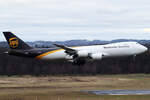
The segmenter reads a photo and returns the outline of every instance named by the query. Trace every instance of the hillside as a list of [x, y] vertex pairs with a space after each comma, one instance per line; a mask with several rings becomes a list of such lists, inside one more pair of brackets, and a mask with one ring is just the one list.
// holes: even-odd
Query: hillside
[[[41, 47], [45, 48], [50, 47], [54, 47], [54, 45], [52, 44], [58, 43], [56, 44], [61, 44], [69, 46], [73, 46], [86, 45], [93, 45], [104, 44], [118, 42], [131, 41], [135, 41], [142, 44], [150, 44], [150, 40], [141, 40], [127, 39], [119, 39], [110, 41], [96, 40], [91, 41], [87, 40], [76, 40], [62, 41], [54, 41], [56, 42], [48, 41], [41, 41], [27, 42], [30, 46], [34, 47], [38, 47], [41, 48]], [[8, 44], [4, 41], [2, 42], [0, 42], [0, 47], [3, 47], [8, 48]]]

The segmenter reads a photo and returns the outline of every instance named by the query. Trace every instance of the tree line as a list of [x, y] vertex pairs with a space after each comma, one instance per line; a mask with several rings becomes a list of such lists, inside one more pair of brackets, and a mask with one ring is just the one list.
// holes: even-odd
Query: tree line
[[[8, 49], [0, 47], [0, 75], [10, 75], [8, 76], [15, 75], [33, 75], [37, 76], [42, 75], [79, 75], [77, 74], [86, 75], [105, 74], [122, 74], [141, 73], [150, 73], [150, 51], [148, 51], [142, 54], [138, 55], [134, 58], [135, 57], [128, 57], [112, 58], [108, 58], [96, 61], [91, 62], [87, 62], [85, 65], [81, 66], [75, 66], [70, 63], [66, 61], [56, 62], [58, 61], [44, 61], [31, 58], [18, 57], [14, 56], [10, 56], [6, 54], [2, 53], [4, 52], [8, 50]], [[150, 44], [145, 44], [146, 47], [150, 48]]]

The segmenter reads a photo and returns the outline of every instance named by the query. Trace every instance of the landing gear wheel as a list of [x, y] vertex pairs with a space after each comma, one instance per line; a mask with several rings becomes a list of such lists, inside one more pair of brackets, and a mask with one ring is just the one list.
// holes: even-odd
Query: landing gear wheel
[[71, 64], [81, 66], [85, 64], [85, 60], [83, 59], [79, 59], [72, 62], [74, 63]]

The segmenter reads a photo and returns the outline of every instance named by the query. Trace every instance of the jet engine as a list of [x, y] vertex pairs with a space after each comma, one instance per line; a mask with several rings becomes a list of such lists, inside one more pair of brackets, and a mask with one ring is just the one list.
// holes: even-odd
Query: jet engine
[[96, 54], [91, 54], [90, 57], [94, 60], [101, 60], [103, 55], [102, 53], [94, 53]]
[[83, 50], [77, 52], [78, 57], [88, 57], [89, 55], [90, 54], [86, 51], [81, 51]]

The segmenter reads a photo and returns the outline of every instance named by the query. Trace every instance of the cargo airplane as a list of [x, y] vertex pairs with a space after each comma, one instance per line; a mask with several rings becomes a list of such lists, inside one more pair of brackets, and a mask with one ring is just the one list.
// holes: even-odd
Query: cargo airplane
[[136, 42], [124, 42], [112, 43], [104, 45], [98, 45], [84, 46], [70, 47], [58, 44], [53, 44], [57, 47], [55, 48], [34, 48], [30, 46], [23, 41], [12, 33], [10, 32], [3, 32], [4, 35], [9, 45], [10, 49], [7, 53], [10, 55], [25, 57], [30, 57], [43, 60], [57, 60], [61, 59], [62, 60], [66, 60], [71, 62], [75, 65], [83, 65], [86, 61], [95, 60], [100, 60], [104, 58], [113, 57], [114, 57], [133, 56], [139, 54], [143, 53], [143, 52], [147, 51], [147, 48], [144, 46]]

